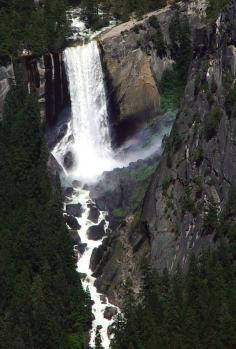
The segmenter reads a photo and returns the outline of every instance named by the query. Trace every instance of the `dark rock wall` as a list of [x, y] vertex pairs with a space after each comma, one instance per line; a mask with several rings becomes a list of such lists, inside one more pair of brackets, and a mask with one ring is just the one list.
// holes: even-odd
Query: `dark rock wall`
[[[210, 210], [215, 210], [215, 221], [227, 205], [230, 187], [235, 184], [236, 172], [236, 163], [235, 159], [236, 149], [235, 137], [236, 127], [236, 120], [227, 110], [225, 101], [230, 90], [235, 88], [234, 84], [235, 74], [236, 42], [235, 38], [236, 30], [235, 22], [236, 8], [235, 2], [232, 3], [203, 38], [203, 42], [197, 40], [190, 72], [185, 92], [177, 118], [160, 163], [145, 198], [142, 213], [142, 220], [147, 226], [151, 236], [151, 260], [153, 265], [160, 270], [167, 268], [171, 271], [176, 270], [178, 263], [184, 270], [187, 266], [189, 258], [192, 253], [198, 254], [209, 246], [215, 246], [218, 240], [217, 233], [213, 226], [206, 226], [206, 218]], [[229, 107], [233, 110], [233, 104]]]
[[[56, 124], [58, 114], [70, 103], [70, 99], [68, 89], [68, 85], [62, 52], [46, 54], [44, 57], [37, 58], [30, 56], [25, 56], [20, 59], [19, 63], [23, 68], [25, 78], [28, 82], [29, 86], [36, 88], [39, 98], [40, 109], [42, 122], [50, 127]], [[14, 75], [12, 65], [8, 65], [7, 67], [0, 67], [0, 118], [2, 113], [5, 98], [10, 85], [10, 80]]]
[[[139, 282], [138, 271], [143, 258], [147, 258], [153, 267], [162, 272], [165, 267], [172, 273], [179, 265], [186, 271], [190, 255], [193, 253], [197, 255], [209, 247], [214, 248], [219, 241], [216, 225], [228, 202], [231, 187], [236, 184], [236, 163], [235, 159], [236, 149], [235, 137], [236, 133], [236, 96], [235, 92], [236, 62], [236, 28], [235, 24], [236, 4], [233, 0], [228, 8], [213, 25], [206, 24], [206, 19], [194, 19], [192, 29], [193, 57], [190, 67], [185, 91], [177, 117], [170, 136], [165, 142], [165, 149], [159, 164], [146, 193], [141, 210], [126, 218], [124, 225], [119, 227], [104, 246], [105, 252], [103, 261], [95, 271], [98, 275], [97, 286], [103, 291], [107, 293], [112, 300], [122, 304], [122, 285], [127, 278], [134, 280], [134, 289], [138, 289]], [[189, 6], [187, 13], [192, 18], [194, 7]], [[198, 9], [202, 14], [202, 8], [199, 0]], [[233, 92], [234, 98], [228, 99], [229, 94]], [[206, 219], [210, 213], [213, 213], [211, 220]]]

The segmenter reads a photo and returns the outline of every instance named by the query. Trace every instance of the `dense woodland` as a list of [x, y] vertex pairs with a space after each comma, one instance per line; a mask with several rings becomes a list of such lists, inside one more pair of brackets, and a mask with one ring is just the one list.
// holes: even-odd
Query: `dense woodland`
[[51, 185], [46, 169], [47, 153], [40, 124], [39, 109], [37, 99], [34, 93], [29, 93], [24, 83], [18, 78], [17, 83], [13, 85], [5, 103], [4, 118], [0, 125], [0, 263], [0, 348], [25, 349], [41, 348], [56, 349], [83, 348], [85, 341], [85, 333], [88, 329], [91, 313], [90, 296], [83, 291], [79, 276], [75, 268], [75, 259], [73, 259], [73, 250], [62, 214], [62, 202], [59, 179]]
[[123, 316], [118, 317], [115, 324], [115, 337], [111, 344], [112, 349], [222, 349], [234, 349], [236, 345], [236, 319], [235, 315], [236, 303], [236, 276], [235, 253], [236, 246], [235, 231], [235, 224], [226, 223], [227, 227], [223, 234], [228, 234], [225, 244], [223, 236], [220, 247], [214, 252], [207, 251], [198, 259], [192, 256], [187, 274], [183, 274], [180, 269], [173, 275], [169, 275], [166, 269], [163, 274], [154, 273], [148, 266], [143, 268], [143, 286], [138, 299], [132, 294], [132, 279], [127, 284], [126, 297]]
[[0, 0], [0, 56], [9, 56], [16, 59], [25, 50], [35, 54], [40, 55], [46, 52], [53, 51], [63, 48], [66, 42], [66, 38], [69, 32], [69, 22], [67, 19], [66, 14], [67, 4], [65, 0], [46, 0], [42, 3], [34, 2], [34, 0]]

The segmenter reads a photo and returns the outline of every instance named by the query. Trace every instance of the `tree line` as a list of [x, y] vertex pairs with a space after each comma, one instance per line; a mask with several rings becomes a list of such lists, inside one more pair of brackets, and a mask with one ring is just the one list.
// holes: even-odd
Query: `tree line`
[[63, 48], [66, 43], [66, 37], [69, 32], [69, 23], [66, 14], [67, 4], [66, 0], [45, 0], [42, 2], [36, 2], [33, 0], [0, 0], [0, 56], [9, 56], [13, 58], [17, 57], [22, 54], [24, 50], [33, 53], [37, 55], [41, 55], [46, 52], [51, 52]]
[[130, 16], [140, 16], [150, 11], [156, 10], [163, 7], [167, 4], [167, 0], [80, 0], [82, 1], [74, 0], [69, 0], [72, 5], [79, 5], [82, 10], [82, 19], [86, 22], [87, 26], [93, 29], [98, 29], [109, 24], [109, 19], [114, 19], [122, 21], [126, 21], [129, 20]]
[[174, 349], [234, 349], [236, 345], [236, 293], [235, 230], [234, 226], [234, 237], [225, 243], [223, 241], [217, 251], [207, 251], [199, 258], [192, 256], [190, 262], [188, 271], [185, 275], [179, 268], [175, 274], [169, 274], [167, 270], [160, 274], [153, 272], [150, 267], [146, 266], [143, 273], [143, 286], [138, 298], [135, 298], [132, 292], [132, 288], [127, 285], [126, 297], [124, 307], [124, 316], [119, 315], [115, 323], [115, 336], [111, 344], [111, 349]]
[[62, 214], [62, 201], [59, 178], [51, 184], [46, 167], [48, 155], [40, 123], [40, 114], [37, 98], [34, 92], [29, 92], [26, 85], [21, 78], [17, 78], [6, 98], [3, 120], [0, 123], [0, 349], [7, 349], [60, 349], [82, 349], [87, 341], [87, 333], [90, 326], [91, 316], [91, 301], [88, 293], [84, 292], [79, 276], [76, 270], [73, 249]]

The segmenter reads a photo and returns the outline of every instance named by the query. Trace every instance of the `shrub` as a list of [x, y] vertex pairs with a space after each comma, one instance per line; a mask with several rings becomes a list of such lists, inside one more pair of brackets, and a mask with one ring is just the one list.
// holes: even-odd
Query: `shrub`
[[137, 25], [136, 24], [133, 28], [133, 31], [137, 34], [139, 34], [140, 30], [140, 27]]
[[195, 165], [199, 167], [203, 160], [203, 149], [201, 147], [197, 147], [197, 149], [193, 152], [192, 156], [192, 160], [197, 164]]
[[162, 78], [160, 84], [160, 91], [161, 95], [160, 108], [162, 112], [165, 112], [169, 110], [173, 110], [173, 111], [177, 109], [179, 105], [179, 101], [183, 93], [184, 86], [182, 80], [179, 79], [179, 75], [178, 70], [176, 65], [174, 65], [172, 70], [167, 70], [163, 73]]
[[195, 203], [194, 201], [191, 197], [191, 191], [189, 187], [188, 186], [185, 190], [184, 196], [182, 198], [182, 206], [183, 212], [188, 211], [190, 212], [195, 213]]
[[142, 166], [140, 169], [139, 168], [135, 174], [136, 177], [139, 182], [141, 182], [147, 180], [155, 171], [156, 167], [155, 166], [151, 166], [146, 165]]
[[229, 2], [229, 0], [207, 0], [208, 5], [206, 11], [207, 19], [211, 22], [215, 21], [219, 15], [221, 11], [223, 11], [225, 7], [226, 7]]
[[118, 209], [114, 209], [112, 213], [113, 216], [117, 218], [124, 218], [126, 214], [126, 211], [122, 208], [116, 208]]
[[162, 183], [162, 190], [165, 194], [166, 192], [173, 181], [174, 180], [173, 177], [169, 176], [165, 178]]
[[230, 117], [232, 116], [233, 110], [235, 106], [236, 102], [236, 88], [234, 84], [230, 89], [228, 93], [225, 98], [225, 108], [228, 115]]
[[152, 27], [156, 29], [158, 29], [160, 27], [158, 19], [156, 16], [152, 15], [153, 16], [149, 17], [149, 20], [148, 20], [151, 27]]

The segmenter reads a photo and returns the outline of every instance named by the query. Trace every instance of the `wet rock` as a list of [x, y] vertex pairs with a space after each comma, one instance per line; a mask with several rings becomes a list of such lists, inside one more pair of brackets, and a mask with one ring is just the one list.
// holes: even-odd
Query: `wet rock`
[[106, 308], [104, 312], [104, 318], [110, 320], [116, 315], [117, 315], [117, 309], [114, 307], [109, 306], [107, 307]]
[[97, 225], [92, 226], [88, 229], [87, 234], [89, 239], [92, 240], [96, 241], [100, 240], [104, 237], [105, 233], [105, 229], [104, 228], [105, 224], [105, 220], [103, 220]]
[[79, 245], [81, 243], [81, 239], [79, 235], [77, 230], [72, 230], [72, 229], [68, 231], [71, 242], [72, 240], [73, 245]]
[[73, 187], [76, 188], [80, 188], [81, 186], [81, 182], [77, 180], [74, 180], [72, 183]]
[[62, 167], [57, 161], [55, 157], [51, 154], [50, 154], [48, 159], [47, 166], [48, 169], [50, 174], [55, 175], [65, 172], [64, 171]]
[[70, 204], [66, 205], [66, 213], [69, 215], [75, 216], [77, 217], [81, 217], [82, 215], [83, 209], [82, 211], [82, 206], [79, 202], [78, 204]]
[[68, 188], [63, 188], [63, 193], [65, 197], [71, 197], [73, 194], [73, 187], [66, 187]]
[[64, 215], [65, 221], [69, 227], [73, 230], [79, 230], [81, 227], [77, 220], [74, 216], [68, 215]]
[[82, 281], [84, 281], [86, 279], [87, 275], [86, 273], [79, 273], [79, 276]]
[[94, 248], [94, 249], [91, 256], [90, 263], [90, 268], [94, 273], [100, 263], [104, 255], [105, 249], [103, 245], [102, 245], [97, 248]]
[[65, 156], [64, 159], [64, 165], [66, 169], [70, 169], [74, 166], [73, 165], [74, 160], [73, 155], [71, 151], [68, 151]]
[[65, 197], [64, 196], [63, 200], [65, 204], [70, 203], [71, 203], [72, 199], [73, 198]]
[[84, 254], [85, 251], [87, 247], [87, 244], [85, 243], [79, 243], [78, 246], [78, 250], [81, 255]]
[[88, 207], [90, 207], [90, 211], [88, 217], [88, 219], [94, 223], [98, 223], [98, 218], [99, 220], [100, 213], [97, 207], [91, 204], [89, 204]]
[[102, 304], [106, 304], [107, 302], [106, 296], [102, 295], [100, 295], [100, 299]]
[[114, 324], [112, 324], [108, 326], [107, 333], [109, 340], [114, 333], [114, 329], [115, 330]]

